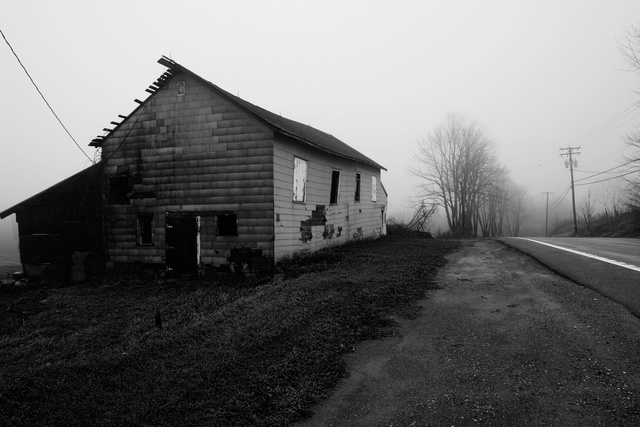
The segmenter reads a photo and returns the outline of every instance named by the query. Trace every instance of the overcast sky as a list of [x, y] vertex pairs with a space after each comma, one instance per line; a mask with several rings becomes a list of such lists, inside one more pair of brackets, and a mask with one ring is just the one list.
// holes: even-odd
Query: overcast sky
[[[86, 145], [121, 114], [126, 115], [135, 108], [134, 98], [145, 99], [144, 89], [164, 71], [157, 58], [165, 54], [208, 80], [254, 104], [332, 134], [389, 169], [381, 178], [389, 194], [389, 215], [401, 215], [404, 202], [417, 182], [406, 172], [418, 140], [443, 121], [448, 112], [465, 113], [485, 126], [487, 133], [496, 140], [501, 161], [511, 169], [514, 181], [528, 186], [535, 203], [543, 203], [545, 190], [560, 197], [569, 184], [569, 174], [559, 156], [559, 147], [582, 146], [576, 179], [616, 166], [627, 151], [621, 137], [640, 122], [640, 110], [633, 106], [639, 99], [640, 76], [629, 72], [616, 46], [628, 27], [640, 23], [640, 0], [511, 1], [186, 1], [21, 1], [0, 4], [0, 28], [46, 98], [86, 154], [93, 159], [95, 151]], [[10, 207], [90, 165], [44, 103], [5, 42], [0, 40], [1, 79], [0, 116], [0, 211]], [[587, 192], [585, 186], [577, 188], [577, 199]]]

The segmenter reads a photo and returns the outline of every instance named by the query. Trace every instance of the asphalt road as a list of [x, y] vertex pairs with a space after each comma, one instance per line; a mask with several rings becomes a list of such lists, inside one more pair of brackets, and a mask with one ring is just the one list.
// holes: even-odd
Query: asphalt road
[[621, 304], [636, 316], [640, 318], [640, 239], [588, 238], [501, 238], [500, 241], [531, 256], [553, 271], [577, 283], [590, 288], [610, 299]]

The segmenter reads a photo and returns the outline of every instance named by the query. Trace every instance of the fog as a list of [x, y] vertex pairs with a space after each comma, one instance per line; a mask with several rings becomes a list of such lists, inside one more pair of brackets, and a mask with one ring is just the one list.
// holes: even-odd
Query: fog
[[[637, 0], [597, 1], [417, 1], [395, 2], [369, 1], [327, 1], [314, 3], [294, 1], [183, 1], [39, 1], [5, 2], [0, 6], [0, 28], [40, 90], [83, 151], [79, 149], [45, 104], [4, 39], [0, 48], [2, 70], [0, 108], [0, 212], [89, 166], [97, 154], [87, 144], [121, 114], [126, 115], [137, 106], [132, 100], [146, 98], [145, 90], [164, 70], [156, 61], [164, 54], [222, 88], [271, 111], [331, 133], [387, 168], [381, 179], [389, 195], [389, 216], [411, 218], [406, 202], [419, 182], [406, 171], [418, 142], [451, 112], [465, 113], [482, 124], [495, 140], [501, 162], [510, 169], [513, 180], [527, 187], [537, 210], [538, 229], [544, 224], [545, 192], [550, 192], [551, 215], [571, 215], [566, 190], [570, 182], [559, 147], [580, 147], [576, 180], [616, 167], [629, 152], [622, 137], [633, 130], [640, 117], [637, 105], [638, 75], [629, 72], [617, 47], [628, 26], [638, 24], [640, 4]], [[13, 218], [0, 221], [0, 248], [15, 247]], [[582, 200], [590, 186], [576, 186], [576, 201]]]

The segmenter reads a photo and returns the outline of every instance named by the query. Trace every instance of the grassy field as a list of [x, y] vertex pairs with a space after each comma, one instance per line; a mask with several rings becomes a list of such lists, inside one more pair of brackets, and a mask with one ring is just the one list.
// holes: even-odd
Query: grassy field
[[143, 271], [133, 270], [111, 274], [81, 285], [65, 286], [50, 284], [0, 287], [0, 420], [2, 425], [19, 426], [56, 425], [94, 425], [173, 426], [177, 425], [258, 426], [284, 425], [308, 416], [310, 407], [329, 393], [346, 372], [343, 358], [359, 341], [378, 338], [392, 332], [398, 320], [418, 315], [415, 302], [434, 286], [431, 279], [446, 255], [457, 247], [457, 242], [388, 236], [376, 241], [358, 242], [283, 264], [271, 278], [247, 278], [226, 276], [189, 282], [163, 281]]

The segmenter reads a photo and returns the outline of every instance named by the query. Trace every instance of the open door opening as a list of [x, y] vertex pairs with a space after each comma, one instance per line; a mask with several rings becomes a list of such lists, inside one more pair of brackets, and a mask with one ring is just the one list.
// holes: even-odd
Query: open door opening
[[166, 266], [168, 274], [174, 276], [197, 276], [199, 268], [199, 236], [198, 217], [194, 216], [180, 216], [167, 214], [166, 219]]

